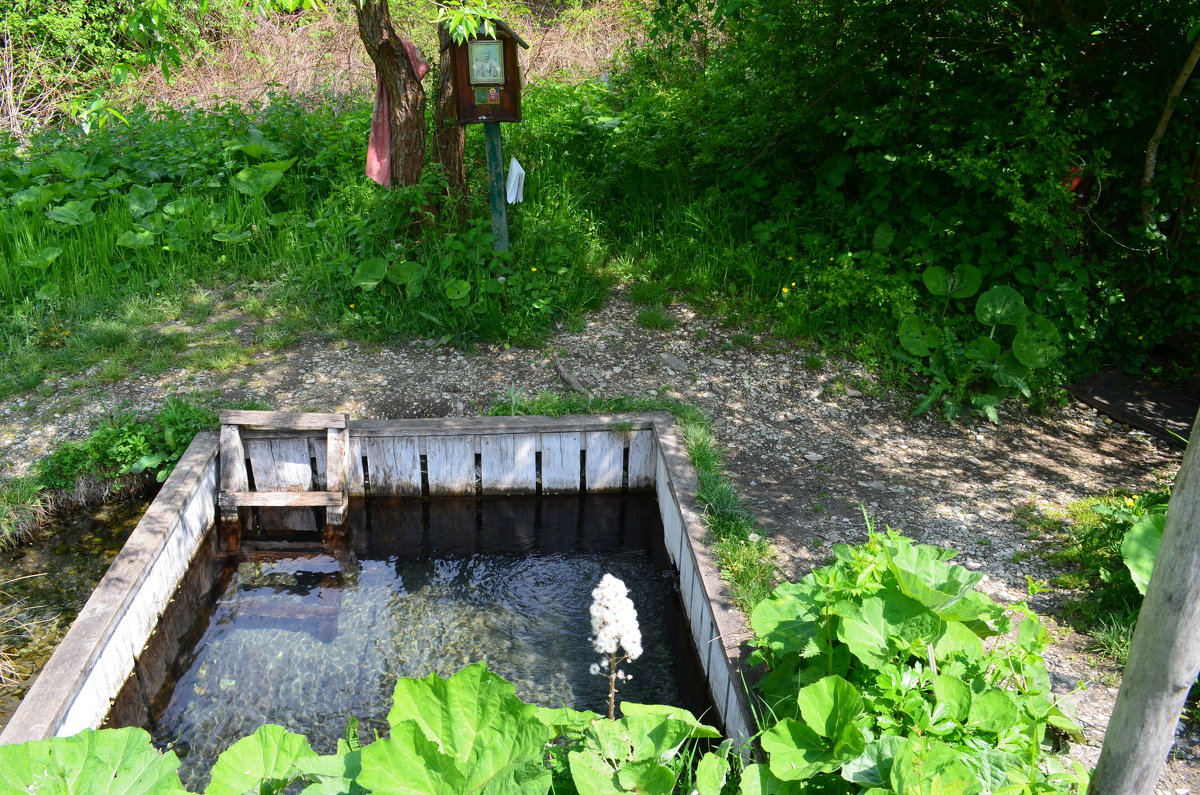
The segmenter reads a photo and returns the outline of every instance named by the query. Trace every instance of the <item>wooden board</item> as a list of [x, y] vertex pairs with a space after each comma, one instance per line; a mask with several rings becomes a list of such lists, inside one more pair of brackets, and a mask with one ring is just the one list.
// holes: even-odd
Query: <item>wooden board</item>
[[472, 495], [476, 493], [475, 438], [467, 435], [457, 437], [434, 437], [426, 440], [428, 478], [430, 495], [437, 496]]
[[1120, 370], [1106, 369], [1094, 375], [1071, 384], [1067, 388], [1076, 398], [1116, 421], [1144, 430], [1177, 447], [1185, 447], [1192, 425], [1200, 411], [1200, 400], [1175, 391], [1132, 379]]
[[480, 437], [481, 461], [481, 481], [484, 494], [528, 494], [536, 491], [536, 436], [532, 434], [505, 434]]
[[414, 437], [378, 437], [363, 439], [363, 447], [366, 457], [372, 495], [397, 496], [421, 495], [422, 485], [418, 440]]
[[324, 413], [300, 413], [240, 410], [221, 410], [220, 415], [221, 425], [237, 425], [258, 430], [311, 430], [322, 431], [328, 428], [343, 428], [347, 426], [347, 418], [345, 414]]
[[304, 492], [222, 492], [217, 500], [222, 510], [249, 507], [296, 508], [307, 507], [336, 507], [342, 504], [343, 496], [341, 492], [308, 491]]
[[541, 437], [541, 485], [544, 494], [579, 492], [581, 469], [580, 464], [581, 434], [577, 431], [567, 431], [560, 433], [542, 432]]
[[631, 431], [628, 449], [628, 485], [629, 489], [649, 488], [653, 485], [656, 473], [655, 458], [656, 447], [655, 442], [655, 433], [651, 430]]
[[625, 434], [604, 431], [586, 433], [586, 487], [588, 491], [620, 490], [624, 480], [624, 462]]

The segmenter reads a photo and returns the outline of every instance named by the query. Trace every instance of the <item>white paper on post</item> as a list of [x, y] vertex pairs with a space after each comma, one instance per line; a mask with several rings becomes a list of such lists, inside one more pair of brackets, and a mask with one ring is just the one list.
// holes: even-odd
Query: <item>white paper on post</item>
[[525, 171], [515, 158], [511, 158], [509, 168], [507, 182], [507, 203], [512, 204], [523, 202], [523, 190], [525, 175]]

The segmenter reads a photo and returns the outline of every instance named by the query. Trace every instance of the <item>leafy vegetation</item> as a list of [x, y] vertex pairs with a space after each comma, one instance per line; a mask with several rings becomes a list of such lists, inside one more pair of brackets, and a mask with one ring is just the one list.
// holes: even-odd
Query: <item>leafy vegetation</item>
[[[761, 736], [771, 777], [782, 782], [804, 782], [812, 791], [873, 793], [925, 791], [984, 792], [1056, 792], [1086, 789], [1086, 770], [1042, 755], [1042, 746], [1059, 733], [1081, 741], [1081, 730], [1055, 706], [1041, 652], [1049, 639], [1037, 616], [1020, 604], [1007, 612], [973, 588], [982, 575], [948, 563], [954, 552], [916, 544], [894, 532], [871, 533], [866, 545], [834, 547], [836, 561], [796, 582], [782, 585], [751, 614], [758, 659], [771, 669], [757, 686], [764, 699], [768, 725]], [[983, 638], [1002, 636], [985, 645]]]
[[[919, 545], [891, 531], [856, 547], [836, 546], [836, 562], [795, 583], [784, 584], [752, 614], [759, 660], [771, 669], [760, 682], [763, 761], [745, 764], [730, 742], [682, 708], [624, 703], [616, 721], [588, 712], [537, 707], [519, 701], [512, 686], [476, 663], [448, 678], [400, 679], [395, 686], [387, 736], [362, 745], [352, 718], [334, 754], [318, 755], [305, 737], [268, 724], [224, 750], [212, 769], [206, 794], [277, 793], [307, 784], [306, 793], [577, 793], [581, 795], [694, 792], [704, 795], [809, 792], [962, 792], [1082, 792], [1088, 775], [1077, 764], [1071, 768], [1041, 750], [1052, 730], [1076, 737], [1079, 729], [1054, 706], [1041, 654], [1046, 630], [1024, 606], [1014, 607], [1015, 620], [973, 588], [979, 576], [946, 562], [955, 553]], [[154, 751], [145, 731], [119, 728], [0, 748], [0, 780], [15, 792], [37, 781], [122, 781], [126, 792], [182, 792], [175, 753]], [[1000, 632], [1012, 637], [985, 645], [982, 638]]]

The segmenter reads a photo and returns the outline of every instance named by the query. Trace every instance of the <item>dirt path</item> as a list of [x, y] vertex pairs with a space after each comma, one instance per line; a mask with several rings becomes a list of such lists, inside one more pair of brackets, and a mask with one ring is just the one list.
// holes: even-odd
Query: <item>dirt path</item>
[[[963, 565], [985, 573], [984, 590], [1001, 602], [1028, 599], [1037, 611], [1050, 614], [1063, 593], [1028, 594], [1026, 577], [1051, 578], [1013, 512], [1025, 505], [1058, 505], [1118, 487], [1140, 492], [1173, 476], [1181, 456], [1141, 433], [1124, 431], [1081, 406], [1071, 405], [1047, 417], [1008, 412], [1001, 426], [949, 426], [931, 417], [908, 418], [906, 400], [876, 387], [861, 368], [785, 342], [748, 338], [679, 304], [669, 308], [677, 326], [668, 332], [639, 328], [636, 308], [618, 296], [577, 330], [560, 330], [542, 350], [483, 348], [471, 353], [413, 343], [377, 346], [313, 339], [249, 365], [218, 373], [177, 370], [109, 385], [68, 387], [77, 377], [0, 404], [0, 447], [7, 475], [19, 473], [58, 440], [83, 436], [105, 412], [120, 408], [152, 409], [167, 395], [214, 389], [227, 401], [257, 398], [277, 410], [345, 411], [357, 418], [397, 418], [475, 414], [511, 392], [566, 391], [553, 357], [596, 396], [669, 396], [700, 406], [711, 416], [731, 474], [778, 549], [781, 569], [794, 578], [824, 561], [832, 544], [865, 539], [864, 505], [879, 525], [890, 525], [919, 540], [959, 549]], [[1056, 643], [1047, 658], [1057, 687], [1086, 730], [1088, 743], [1072, 752], [1089, 765], [1096, 760], [1120, 674], [1106, 661], [1082, 651], [1083, 641], [1068, 628], [1051, 622]], [[1163, 793], [1200, 792], [1200, 726], [1183, 727], [1160, 785]], [[252, 340], [256, 329], [247, 324], [227, 333], [235, 339]], [[188, 327], [199, 345], [213, 342], [202, 327]], [[217, 311], [208, 324], [230, 316]]]

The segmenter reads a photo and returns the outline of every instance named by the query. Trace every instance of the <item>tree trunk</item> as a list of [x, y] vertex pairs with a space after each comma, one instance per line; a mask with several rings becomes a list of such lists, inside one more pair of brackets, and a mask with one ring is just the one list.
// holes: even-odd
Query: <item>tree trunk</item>
[[1154, 225], [1153, 211], [1154, 207], [1153, 199], [1147, 196], [1156, 171], [1158, 147], [1163, 138], [1174, 111], [1175, 103], [1200, 59], [1200, 36], [1197, 36], [1192, 48], [1168, 95], [1165, 106], [1155, 130], [1147, 146], [1143, 175], [1140, 186], [1143, 199], [1142, 208], [1142, 216], [1143, 224], [1148, 227]]
[[425, 162], [425, 93], [416, 71], [392, 25], [387, 0], [362, 0], [354, 5], [360, 37], [381, 78], [390, 103], [391, 139], [391, 172], [393, 185], [412, 185], [419, 182]]
[[1153, 791], [1174, 738], [1174, 731], [1187, 695], [1200, 670], [1200, 420], [1198, 416], [1170, 501], [1160, 549], [1137, 623], [1129, 657], [1101, 753], [1088, 791], [1090, 795], [1147, 795]]
[[435, 112], [434, 159], [442, 165], [448, 182], [448, 189], [452, 210], [456, 214], [466, 193], [466, 177], [464, 160], [465, 138], [465, 128], [457, 123], [456, 98], [453, 85], [453, 69], [451, 60], [452, 38], [444, 26], [439, 25], [438, 81]]

